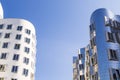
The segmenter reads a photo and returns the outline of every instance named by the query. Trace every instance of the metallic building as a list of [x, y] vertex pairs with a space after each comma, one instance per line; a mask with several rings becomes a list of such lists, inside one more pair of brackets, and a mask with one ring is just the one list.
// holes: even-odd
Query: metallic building
[[33, 25], [33, 24], [26, 20], [22, 19], [9, 18], [5, 19], [3, 17], [3, 10], [1, 4], [0, 7], [0, 39], [0, 80], [36, 80], [34, 79], [35, 73], [35, 66], [36, 56], [35, 58], [36, 52], [36, 38], [35, 29]]
[[[85, 59], [82, 64], [85, 65], [84, 66], [83, 73], [84, 79], [79, 78], [79, 80], [120, 80], [120, 16], [118, 15], [113, 14], [111, 11], [103, 8], [99, 9], [94, 12], [93, 13], [90, 20], [90, 43], [84, 49], [84, 51], [80, 51], [80, 55], [81, 54], [85, 55], [84, 58]], [[76, 74], [80, 77], [81, 75], [81, 73]], [[78, 66], [81, 65], [81, 63], [79, 63]], [[80, 67], [78, 67], [80, 73]], [[78, 56], [77, 56], [78, 58], [80, 57]], [[80, 60], [79, 58], [78, 60]]]
[[78, 60], [76, 56], [74, 56], [73, 59], [73, 80], [78, 80]]

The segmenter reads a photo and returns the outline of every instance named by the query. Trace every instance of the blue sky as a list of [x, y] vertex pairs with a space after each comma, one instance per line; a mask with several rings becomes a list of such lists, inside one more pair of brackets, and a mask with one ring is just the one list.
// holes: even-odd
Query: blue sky
[[37, 56], [36, 69], [36, 80], [72, 80], [72, 55], [76, 55], [77, 49], [78, 49], [85, 46], [89, 43], [89, 23], [90, 17], [93, 11], [99, 8], [107, 8], [111, 10], [116, 14], [120, 14], [120, 0], [1, 0], [3, 6], [5, 19], [6, 18], [23, 18], [28, 20], [33, 23], [36, 29], [37, 39], [37, 53], [36, 58]]

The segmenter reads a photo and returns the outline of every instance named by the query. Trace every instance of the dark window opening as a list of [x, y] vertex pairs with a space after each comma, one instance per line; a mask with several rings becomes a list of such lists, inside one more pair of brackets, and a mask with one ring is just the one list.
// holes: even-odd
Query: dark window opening
[[8, 25], [7, 24], [7, 29], [12, 29], [12, 24]]
[[22, 26], [18, 26], [17, 29], [19, 31], [23, 30], [22, 29]]
[[108, 53], [109, 60], [118, 60], [117, 51], [112, 49], [110, 49], [109, 48]]

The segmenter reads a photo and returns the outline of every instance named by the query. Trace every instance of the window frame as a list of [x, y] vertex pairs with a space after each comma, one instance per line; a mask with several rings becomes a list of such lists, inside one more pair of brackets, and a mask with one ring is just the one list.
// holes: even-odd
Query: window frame
[[13, 28], [11, 27], [14, 25], [10, 24], [6, 26], [8, 27], [5, 29], [9, 30]]
[[22, 31], [23, 27], [24, 26], [17, 26], [17, 31]]
[[11, 71], [11, 72], [16, 73], [18, 72], [18, 66], [13, 65]]
[[22, 35], [20, 34], [16, 34], [15, 40], [16, 39], [17, 40], [21, 40]]
[[14, 47], [14, 49], [19, 50], [21, 45], [19, 44], [15, 44]]
[[119, 59], [117, 50], [112, 49], [108, 49], [108, 59], [114, 61], [118, 61]]

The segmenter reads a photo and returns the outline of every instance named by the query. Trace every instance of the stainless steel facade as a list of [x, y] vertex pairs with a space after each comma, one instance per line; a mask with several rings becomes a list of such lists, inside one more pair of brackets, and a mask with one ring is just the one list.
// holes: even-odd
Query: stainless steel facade
[[[83, 70], [84, 80], [119, 80], [120, 80], [120, 17], [119, 15], [115, 15], [109, 10], [102, 8], [100, 9], [99, 9], [94, 12], [93, 13], [90, 20], [90, 42], [88, 46], [84, 48], [84, 51], [80, 51], [80, 53], [84, 53], [84, 57], [82, 63], [84, 66], [84, 72]], [[79, 76], [82, 76], [80, 75], [82, 74], [78, 73]], [[78, 80], [83, 80], [83, 79], [78, 78], [80, 79]], [[80, 65], [80, 64], [81, 63], [77, 64]], [[78, 59], [80, 60], [79, 57]], [[80, 69], [79, 72], [81, 71]], [[79, 67], [78, 68], [79, 70]]]
[[73, 59], [73, 80], [78, 80], [78, 60], [77, 56], [74, 56]]

